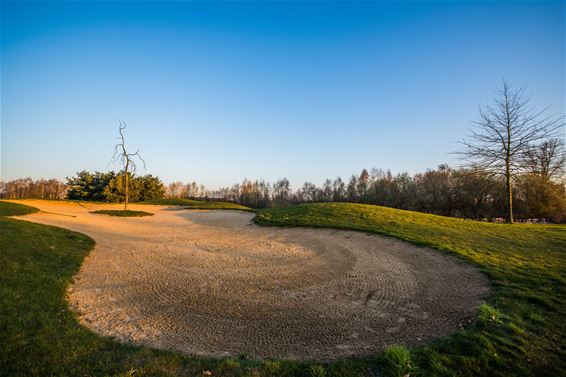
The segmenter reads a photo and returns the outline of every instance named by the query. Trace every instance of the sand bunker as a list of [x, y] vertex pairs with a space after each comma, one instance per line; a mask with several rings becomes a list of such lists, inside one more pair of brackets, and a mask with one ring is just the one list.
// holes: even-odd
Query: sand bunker
[[20, 201], [46, 211], [76, 216], [40, 213], [24, 216], [26, 220], [63, 227], [85, 233], [97, 241], [96, 247], [85, 261], [69, 291], [69, 302], [80, 314], [80, 322], [99, 334], [116, 337], [124, 341], [201, 355], [234, 356], [244, 353], [254, 358], [291, 358], [309, 360], [329, 360], [341, 357], [373, 355], [391, 344], [417, 345], [454, 332], [474, 318], [476, 308], [489, 291], [489, 282], [478, 270], [454, 258], [388, 238], [355, 232], [315, 229], [257, 227], [250, 222], [254, 214], [232, 211], [192, 211], [156, 206], [131, 205], [132, 209], [154, 212], [156, 216], [141, 218], [117, 218], [88, 212], [98, 209], [119, 209], [116, 205], [79, 205], [75, 203], [39, 201]]

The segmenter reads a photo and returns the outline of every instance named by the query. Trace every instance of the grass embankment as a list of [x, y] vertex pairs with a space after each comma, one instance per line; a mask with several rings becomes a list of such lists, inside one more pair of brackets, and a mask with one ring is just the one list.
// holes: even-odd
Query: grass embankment
[[209, 209], [240, 210], [253, 212], [254, 210], [248, 207], [233, 203], [229, 202], [200, 201], [196, 200], [181, 198], [164, 198], [158, 199], [134, 203], [133, 204], [167, 205], [182, 206], [186, 207], [188, 209]]
[[15, 216], [24, 215], [32, 213], [39, 212], [39, 209], [34, 207], [13, 203], [0, 201], [0, 216]]
[[255, 222], [262, 225], [325, 227], [355, 230], [386, 235], [453, 254], [477, 266], [488, 275], [493, 284], [493, 292], [488, 303], [479, 307], [480, 317], [478, 324], [454, 335], [413, 351], [413, 368], [419, 368], [421, 375], [453, 376], [551, 376], [566, 375], [566, 237], [566, 225], [495, 224], [464, 220], [376, 206], [340, 203], [322, 203], [258, 211]]
[[155, 214], [148, 212], [143, 211], [121, 210], [99, 210], [95, 211], [90, 212], [96, 214], [101, 214], [118, 217], [139, 217], [152, 216]]

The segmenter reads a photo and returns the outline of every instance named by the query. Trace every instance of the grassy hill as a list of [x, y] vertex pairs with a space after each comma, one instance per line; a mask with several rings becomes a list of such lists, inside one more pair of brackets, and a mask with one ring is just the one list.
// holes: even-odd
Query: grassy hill
[[0, 201], [0, 217], [5, 216], [16, 216], [28, 214], [40, 211], [39, 209], [34, 207], [19, 204]]
[[493, 293], [488, 305], [481, 306], [479, 325], [416, 351], [413, 356], [424, 375], [519, 376], [566, 375], [566, 237], [566, 225], [495, 224], [451, 218], [370, 205], [339, 203], [320, 203], [259, 211], [254, 220], [260, 225], [324, 227], [355, 230], [385, 235], [452, 254], [475, 265], [488, 275], [493, 284]]

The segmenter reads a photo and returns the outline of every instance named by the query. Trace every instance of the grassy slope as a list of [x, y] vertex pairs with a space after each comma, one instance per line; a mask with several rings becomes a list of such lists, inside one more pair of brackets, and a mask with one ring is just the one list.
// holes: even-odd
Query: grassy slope
[[164, 205], [186, 206], [192, 209], [222, 209], [235, 210], [254, 211], [251, 208], [233, 203], [227, 202], [213, 202], [199, 201], [190, 199], [180, 198], [164, 198], [158, 199], [134, 203], [132, 204], [141, 204]]
[[263, 225], [327, 227], [357, 230], [382, 234], [451, 253], [476, 265], [489, 276], [493, 284], [493, 292], [490, 304], [502, 313], [502, 319], [481, 321], [474, 327], [429, 346], [416, 350], [414, 354], [423, 375], [548, 376], [566, 375], [566, 324], [566, 225], [513, 225], [485, 223], [437, 216], [376, 206], [339, 203], [326, 203], [297, 206], [259, 211], [254, 221]]
[[13, 216], [24, 215], [40, 211], [37, 208], [19, 204], [0, 201], [0, 216]]

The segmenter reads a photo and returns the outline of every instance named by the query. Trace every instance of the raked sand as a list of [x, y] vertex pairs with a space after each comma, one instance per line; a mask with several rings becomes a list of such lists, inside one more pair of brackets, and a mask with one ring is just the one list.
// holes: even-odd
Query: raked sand
[[129, 208], [155, 213], [152, 217], [122, 218], [89, 213], [98, 209], [121, 209], [119, 205], [101, 205], [35, 200], [18, 202], [34, 206], [46, 211], [20, 217], [25, 220], [62, 227], [90, 235], [96, 242], [96, 247], [85, 260], [69, 291], [68, 298], [71, 307], [79, 313], [81, 323], [97, 333], [132, 343], [202, 355], [223, 356], [246, 354], [253, 358], [285, 358], [309, 360], [329, 360], [341, 357], [373, 355], [391, 344], [416, 345], [453, 333], [472, 320], [481, 301], [489, 292], [489, 281], [477, 269], [453, 257], [388, 238], [356, 232], [319, 229], [259, 227], [251, 223], [252, 213], [233, 211], [191, 211], [162, 206], [134, 205]]

